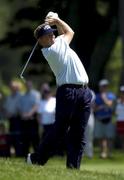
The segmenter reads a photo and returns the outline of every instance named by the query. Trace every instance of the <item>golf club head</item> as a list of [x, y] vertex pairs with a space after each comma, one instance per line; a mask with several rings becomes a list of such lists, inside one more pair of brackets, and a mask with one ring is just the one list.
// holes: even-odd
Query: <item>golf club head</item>
[[23, 75], [20, 75], [21, 80], [24, 82], [26, 82], [26, 81]]

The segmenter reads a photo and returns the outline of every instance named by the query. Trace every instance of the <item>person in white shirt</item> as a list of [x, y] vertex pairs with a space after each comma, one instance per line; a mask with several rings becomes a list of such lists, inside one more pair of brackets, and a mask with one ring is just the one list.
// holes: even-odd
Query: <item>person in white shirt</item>
[[[61, 138], [65, 136], [67, 131], [67, 156], [66, 167], [73, 169], [79, 169], [80, 167], [82, 156], [84, 152], [84, 147], [86, 143], [85, 140], [85, 132], [90, 113], [91, 99], [92, 97], [90, 89], [88, 87], [88, 76], [82, 63], [75, 51], [71, 49], [69, 45], [73, 39], [74, 33], [70, 26], [58, 17], [51, 16], [45, 18], [45, 23], [37, 27], [35, 31], [34, 30], [34, 35], [42, 49], [43, 56], [44, 56], [51, 68], [56, 78], [57, 87], [56, 98], [56, 107], [55, 122], [53, 127], [49, 134], [48, 134], [40, 144], [38, 149], [35, 153], [29, 154], [28, 153], [27, 162], [31, 162], [33, 164], [44, 165], [51, 156], [51, 152], [55, 148], [56, 144]], [[56, 30], [51, 28], [52, 25], [54, 25], [57, 27], [58, 35], [56, 38], [53, 32]]]
[[93, 143], [94, 139], [94, 130], [95, 120], [94, 113], [93, 109], [95, 100], [95, 93], [92, 89], [91, 91], [92, 95], [92, 105], [91, 112], [88, 122], [86, 130], [86, 137], [87, 145], [86, 143], [85, 153], [87, 157], [92, 158], [94, 153], [94, 147]]
[[39, 121], [39, 123], [42, 127], [43, 125], [43, 136], [41, 137], [45, 137], [45, 136], [51, 129], [55, 121], [55, 114], [56, 102], [56, 98], [51, 95], [51, 90], [48, 84], [46, 83], [44, 83], [41, 88], [42, 99], [40, 101], [38, 109], [39, 119], [38, 117]]
[[124, 85], [120, 87], [120, 95], [116, 105], [116, 110], [115, 108], [116, 116], [116, 121], [117, 119], [116, 125], [117, 133], [120, 138], [121, 142], [122, 149], [124, 150]]

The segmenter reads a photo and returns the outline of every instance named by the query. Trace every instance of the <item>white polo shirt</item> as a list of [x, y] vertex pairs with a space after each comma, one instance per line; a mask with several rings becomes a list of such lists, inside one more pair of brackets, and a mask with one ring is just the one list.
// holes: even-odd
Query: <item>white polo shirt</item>
[[57, 85], [59, 86], [65, 84], [87, 84], [88, 82], [88, 77], [83, 65], [76, 53], [70, 48], [68, 44], [63, 37], [63, 35], [60, 36], [59, 36], [55, 39], [55, 43], [51, 46], [47, 48], [43, 48], [42, 51], [42, 52], [44, 56], [51, 68], [56, 78]]
[[38, 112], [41, 116], [40, 119], [40, 124], [43, 125], [49, 125], [54, 123], [55, 121], [55, 113], [56, 103], [56, 99], [53, 97], [52, 97], [47, 100], [41, 100], [39, 105]]

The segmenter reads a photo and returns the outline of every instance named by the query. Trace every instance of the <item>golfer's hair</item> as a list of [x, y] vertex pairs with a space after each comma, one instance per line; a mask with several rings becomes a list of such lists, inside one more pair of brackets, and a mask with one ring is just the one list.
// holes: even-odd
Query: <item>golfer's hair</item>
[[41, 28], [45, 26], [47, 24], [44, 23], [40, 25], [34, 30], [34, 36], [37, 40], [38, 38], [38, 34]]

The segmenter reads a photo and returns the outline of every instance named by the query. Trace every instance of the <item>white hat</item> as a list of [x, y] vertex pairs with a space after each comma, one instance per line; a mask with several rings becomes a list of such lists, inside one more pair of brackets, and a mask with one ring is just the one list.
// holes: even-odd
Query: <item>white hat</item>
[[120, 91], [123, 92], [124, 92], [124, 85], [120, 86]]
[[109, 81], [107, 79], [103, 79], [99, 81], [99, 86], [104, 86], [109, 85]]

